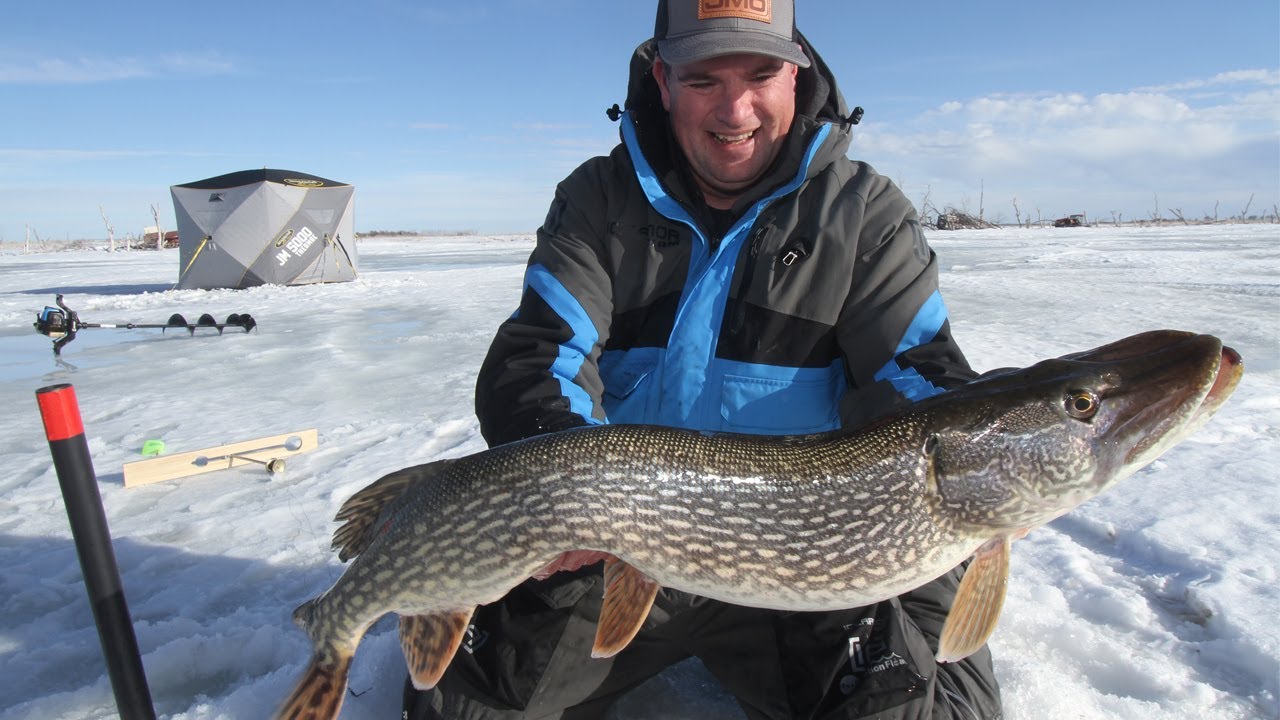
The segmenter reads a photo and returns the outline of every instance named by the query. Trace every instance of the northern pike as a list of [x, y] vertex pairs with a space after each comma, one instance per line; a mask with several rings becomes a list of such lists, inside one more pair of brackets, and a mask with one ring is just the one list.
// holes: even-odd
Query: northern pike
[[993, 631], [1004, 598], [1012, 540], [1076, 507], [1146, 465], [1208, 420], [1234, 390], [1243, 372], [1240, 355], [1211, 336], [1175, 331], [1153, 331], [1021, 369], [1000, 370], [864, 427], [803, 436], [761, 436], [715, 433], [642, 425], [601, 425], [553, 433], [391, 473], [353, 495], [340, 509], [333, 546], [350, 566], [328, 591], [298, 607], [293, 617], [315, 644], [310, 664], [278, 715], [283, 718], [335, 718], [341, 708], [353, 655], [366, 630], [385, 613], [399, 614], [402, 646], [415, 686], [434, 687], [462, 642], [475, 606], [495, 601], [569, 550], [607, 552], [603, 605], [592, 655], [601, 658], [622, 651], [643, 624], [660, 585], [739, 605], [798, 611], [836, 610], [880, 602], [922, 586], [971, 558], [939, 642], [938, 661], [956, 661], [979, 649]]

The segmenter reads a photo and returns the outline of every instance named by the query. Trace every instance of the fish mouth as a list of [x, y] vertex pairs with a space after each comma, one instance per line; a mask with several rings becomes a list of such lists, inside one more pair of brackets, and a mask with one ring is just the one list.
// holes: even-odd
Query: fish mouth
[[[1220, 349], [1217, 363], [1207, 390], [1196, 404], [1193, 397], [1188, 401], [1191, 406], [1191, 413], [1180, 427], [1171, 429], [1157, 441], [1153, 440], [1145, 445], [1159, 448], [1154, 452], [1157, 455], [1201, 428], [1221, 407], [1232, 394], [1238, 385], [1243, 375], [1243, 362], [1239, 353], [1232, 348], [1224, 345]], [[1130, 450], [1126, 462], [1141, 462], [1140, 451], [1145, 449], [1142, 443]]]
[[1205, 424], [1221, 407], [1237, 387], [1243, 373], [1243, 364], [1240, 354], [1213, 336], [1174, 331], [1152, 331], [1065, 358], [1083, 363], [1099, 363], [1100, 376], [1108, 386], [1101, 393], [1109, 408], [1099, 439], [1115, 450], [1127, 448], [1115, 461], [1134, 470], [1146, 464]]
[[1206, 415], [1205, 419], [1216, 411], [1234, 391], [1243, 375], [1243, 362], [1240, 354], [1231, 347], [1223, 346], [1221, 351], [1222, 355], [1214, 382], [1201, 405], [1196, 415]]

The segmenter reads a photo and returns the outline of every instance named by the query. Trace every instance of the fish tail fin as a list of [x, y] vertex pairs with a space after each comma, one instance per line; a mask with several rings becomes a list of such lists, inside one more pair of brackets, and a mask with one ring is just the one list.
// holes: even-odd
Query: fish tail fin
[[352, 660], [352, 655], [331, 655], [316, 653], [295, 688], [276, 714], [276, 720], [333, 720], [337, 718], [345, 697], [348, 677]]

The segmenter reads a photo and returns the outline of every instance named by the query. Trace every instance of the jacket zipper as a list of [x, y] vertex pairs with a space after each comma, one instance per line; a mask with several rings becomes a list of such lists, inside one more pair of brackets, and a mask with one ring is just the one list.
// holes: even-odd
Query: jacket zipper
[[808, 251], [802, 243], [794, 243], [783, 251], [780, 258], [782, 265], [789, 267], [800, 260], [804, 259], [808, 255]]
[[772, 226], [769, 222], [759, 224], [752, 234], [748, 254], [748, 258], [743, 269], [743, 281], [740, 287], [737, 299], [737, 309], [734, 315], [734, 326], [740, 326], [745, 319], [746, 309], [746, 299], [753, 281], [757, 261], [765, 240]]

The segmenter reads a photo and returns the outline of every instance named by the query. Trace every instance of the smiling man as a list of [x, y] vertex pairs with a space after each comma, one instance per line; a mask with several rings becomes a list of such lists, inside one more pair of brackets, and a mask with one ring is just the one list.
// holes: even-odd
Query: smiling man
[[[825, 63], [796, 29], [792, 0], [659, 0], [655, 32], [633, 55], [626, 107], [609, 113], [621, 123], [621, 142], [609, 156], [589, 159], [560, 184], [529, 261], [520, 307], [499, 329], [477, 379], [476, 410], [485, 439], [495, 445], [592, 423], [648, 423], [715, 431], [779, 434], [819, 432], [856, 425], [974, 377], [954, 340], [938, 288], [936, 263], [910, 203], [892, 183], [846, 155], [855, 121]], [[671, 589], [662, 589], [644, 627], [625, 650], [609, 660], [589, 657], [601, 604], [601, 555], [586, 547], [572, 550], [501, 600], [478, 609], [463, 647], [435, 691], [405, 690], [405, 719], [601, 718], [614, 700], [676, 662], [696, 655], [752, 718], [997, 718], [1002, 711], [990, 656], [985, 648], [961, 662], [939, 665], [932, 657], [960, 576], [956, 570], [911, 593], [873, 606], [828, 613], [793, 613], [734, 606]], [[731, 557], [734, 537], [706, 540]]]
[[716, 209], [729, 210], [735, 199], [758, 182], [779, 155], [794, 118], [797, 65], [769, 56], [734, 54], [678, 65], [665, 63], [660, 56], [654, 60], [653, 74], [661, 93], [663, 105], [669, 114], [672, 131], [706, 204]]

